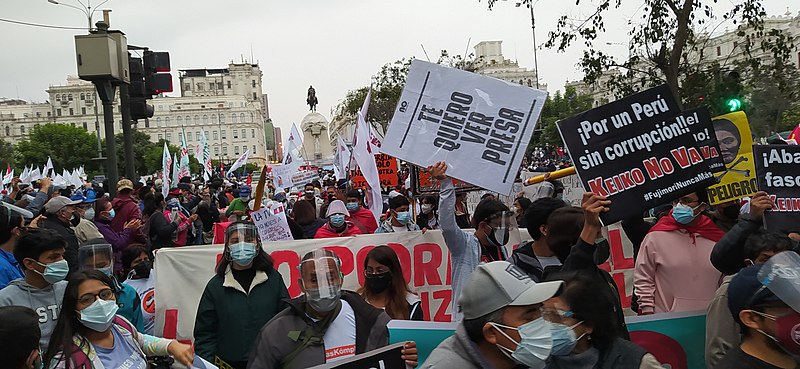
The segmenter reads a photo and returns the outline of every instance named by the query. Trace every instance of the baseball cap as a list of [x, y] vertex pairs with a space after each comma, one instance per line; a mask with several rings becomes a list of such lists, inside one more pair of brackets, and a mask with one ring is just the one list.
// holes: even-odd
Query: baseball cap
[[521, 306], [538, 304], [557, 295], [563, 286], [563, 281], [559, 281], [536, 283], [523, 271], [511, 263], [504, 261], [496, 261], [488, 263], [481, 264], [471, 275], [461, 294], [459, 304], [465, 319], [475, 319], [507, 306]]
[[117, 186], [117, 192], [127, 189], [133, 190], [133, 184], [131, 180], [127, 179], [122, 179], [118, 181]]
[[330, 204], [327, 210], [326, 217], [330, 217], [331, 215], [336, 214], [349, 215], [349, 212], [346, 207], [343, 201], [339, 200], [335, 200], [330, 203]]
[[764, 265], [753, 265], [742, 269], [734, 276], [729, 285], [728, 290], [728, 306], [733, 318], [737, 323], [741, 323], [739, 316], [739, 312], [746, 310], [764, 303], [778, 301], [780, 300], [771, 290], [767, 288], [759, 281], [758, 273]]
[[72, 200], [69, 198], [62, 196], [57, 196], [48, 201], [44, 206], [45, 211], [51, 214], [55, 213], [59, 211], [66, 206], [81, 204], [82, 200]]

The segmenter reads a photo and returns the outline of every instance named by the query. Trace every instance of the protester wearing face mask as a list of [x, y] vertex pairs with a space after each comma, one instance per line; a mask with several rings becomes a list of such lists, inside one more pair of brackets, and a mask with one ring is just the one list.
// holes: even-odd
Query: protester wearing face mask
[[7, 286], [13, 280], [24, 277], [22, 269], [20, 265], [15, 259], [13, 254], [15, 242], [22, 234], [25, 229], [23, 217], [18, 213], [5, 206], [0, 205], [0, 290]]
[[604, 292], [605, 287], [597, 279], [583, 271], [577, 272], [560, 273], [552, 277], [556, 280], [564, 279], [564, 288], [561, 294], [544, 302], [541, 312], [547, 323], [552, 339], [552, 348], [547, 366], [548, 369], [581, 369], [586, 368], [609, 369], [661, 369], [662, 367], [655, 357], [642, 348], [622, 337], [614, 310], [615, 305]]
[[327, 224], [327, 220], [316, 218], [313, 206], [309, 201], [302, 200], [297, 202], [296, 202], [292, 210], [292, 217], [296, 223], [300, 226], [303, 234], [303, 238], [308, 239], [313, 239], [319, 229], [323, 227]]
[[549, 270], [560, 270], [562, 264], [553, 250], [551, 250], [547, 242], [549, 232], [547, 226], [549, 216], [556, 210], [568, 206], [564, 201], [553, 198], [548, 197], [539, 199], [530, 204], [524, 215], [525, 222], [529, 234], [533, 239], [533, 241], [524, 242], [518, 248], [514, 250], [509, 261], [524, 271], [535, 280], [542, 280], [544, 275]]
[[110, 224], [115, 215], [115, 211], [112, 206], [110, 201], [105, 197], [100, 197], [95, 203], [94, 210], [95, 216], [93, 220], [95, 225], [102, 236], [112, 247], [114, 251], [115, 268], [114, 272], [121, 276], [122, 270], [121, 254], [129, 245], [135, 241], [142, 227], [141, 220], [137, 219], [132, 220], [125, 224], [122, 232], [116, 232], [111, 228]]
[[634, 274], [634, 292], [638, 297], [640, 314], [702, 310], [706, 309], [720, 283], [721, 275], [710, 263], [710, 255], [715, 243], [721, 239], [724, 234], [713, 222], [710, 218], [702, 214], [706, 208], [705, 199], [706, 191], [703, 189], [695, 193], [690, 193], [673, 202], [673, 208], [668, 216], [662, 217], [651, 229], [643, 241], [637, 258]]
[[717, 368], [734, 369], [759, 369], [796, 368], [800, 362], [800, 345], [796, 337], [797, 326], [800, 321], [800, 315], [797, 296], [800, 287], [795, 273], [785, 273], [786, 270], [792, 271], [800, 268], [800, 258], [795, 252], [784, 252], [774, 256], [763, 265], [754, 265], [743, 269], [731, 280], [728, 291], [728, 305], [733, 318], [739, 325], [742, 335], [742, 343], [731, 349], [719, 363]]
[[[273, 368], [294, 369], [306, 368], [347, 358], [386, 346], [389, 342], [387, 324], [391, 318], [381, 309], [375, 308], [363, 300], [356, 292], [342, 291], [341, 260], [330, 250], [319, 249], [305, 254], [300, 263], [300, 286], [304, 295], [289, 301], [289, 306], [263, 327], [253, 348], [248, 369], [269, 369]], [[410, 367], [417, 367], [417, 351], [415, 342], [408, 342], [403, 350], [403, 358]]]
[[194, 223], [198, 218], [198, 214], [193, 214], [189, 216], [186, 216], [180, 207], [180, 203], [178, 198], [172, 197], [166, 203], [166, 207], [163, 212], [165, 218], [169, 219], [172, 223], [177, 223], [178, 227], [173, 235], [173, 246], [186, 246], [188, 239], [188, 234]]
[[[79, 368], [108, 369], [121, 367], [143, 369], [148, 367], [146, 356], [161, 356], [172, 355], [177, 362], [191, 367], [194, 357], [191, 346], [180, 343], [175, 340], [159, 338], [137, 332], [130, 322], [117, 314], [118, 307], [109, 277], [100, 271], [78, 271], [71, 275], [64, 296], [64, 304], [58, 318], [58, 322], [44, 360], [48, 368]], [[77, 346], [74, 342], [82, 343]]]
[[88, 198], [80, 194], [75, 194], [70, 197], [70, 200], [81, 202], [75, 206], [75, 212], [79, 217], [79, 221], [77, 225], [73, 225], [73, 229], [80, 244], [84, 244], [87, 240], [103, 237], [94, 223], [91, 221], [94, 216], [94, 211], [93, 207], [95, 200], [94, 198]]
[[113, 271], [114, 269], [111, 245], [107, 244], [103, 239], [90, 240], [90, 241], [79, 249], [79, 259], [82, 270], [98, 270], [110, 277], [112, 282], [111, 286], [115, 294], [119, 309], [117, 314], [123, 317], [133, 324], [137, 331], [144, 333], [144, 320], [141, 308], [141, 301], [138, 294], [135, 289], [128, 285], [119, 283], [119, 282]]
[[346, 193], [346, 206], [348, 213], [346, 220], [353, 223], [360, 230], [362, 234], [370, 234], [374, 233], [378, 227], [378, 225], [374, 215], [370, 210], [363, 206], [363, 194], [360, 190], [352, 189]]
[[389, 199], [389, 211], [390, 217], [379, 226], [375, 232], [376, 234], [400, 232], [419, 231], [419, 227], [414, 222], [410, 210], [410, 202], [404, 195], [398, 195]]
[[38, 227], [44, 229], [50, 229], [56, 231], [67, 243], [64, 258], [68, 261], [70, 272], [74, 271], [78, 269], [77, 256], [79, 241], [72, 227], [76, 225], [80, 222], [80, 217], [77, 212], [75, 205], [81, 204], [81, 200], [70, 200], [69, 198], [61, 196], [56, 196], [49, 200], [44, 206], [45, 218], [38, 223]]
[[384, 309], [392, 319], [407, 320], [424, 320], [420, 299], [408, 287], [405, 281], [402, 268], [397, 255], [389, 246], [381, 245], [369, 251], [364, 262], [364, 286], [357, 291], [365, 300], [373, 306]]
[[563, 285], [561, 281], [537, 283], [530, 279], [524, 272], [504, 260], [482, 264], [472, 273], [462, 291], [459, 302], [464, 318], [458, 325], [454, 334], [441, 343], [430, 355], [421, 369], [452, 368], [469, 369], [487, 368], [508, 369], [521, 365], [528, 368], [541, 369], [545, 367], [545, 361], [550, 354], [553, 344], [550, 327], [540, 314], [543, 302], [558, 294]]
[[251, 194], [251, 188], [248, 186], [242, 186], [239, 191], [239, 197], [233, 199], [227, 208], [225, 213], [231, 222], [232, 221], [243, 220], [247, 213], [247, 203], [249, 202]]
[[439, 229], [438, 212], [438, 199], [434, 196], [428, 195], [421, 198], [420, 212], [417, 216], [417, 225], [419, 229], [426, 230]]
[[454, 321], [459, 321], [460, 315], [457, 302], [464, 284], [480, 262], [487, 262], [508, 259], [508, 251], [505, 247], [509, 240], [510, 231], [515, 225], [514, 218], [507, 206], [498, 201], [487, 199], [480, 202], [475, 209], [472, 221], [475, 231], [471, 233], [466, 232], [457, 226], [455, 213], [456, 197], [453, 182], [446, 174], [447, 164], [443, 162], [438, 162], [428, 168], [431, 177], [439, 181], [441, 186], [439, 202], [440, 217], [439, 221], [445, 243], [451, 253], [452, 273], [452, 286], [453, 294], [451, 308]]
[[7, 369], [36, 369], [43, 368], [43, 354], [40, 350], [39, 345], [41, 334], [38, 323], [38, 315], [28, 307], [16, 306], [5, 306], [0, 308], [0, 347], [4, 347], [0, 352], [0, 361]]
[[286, 306], [283, 300], [289, 298], [288, 291], [279, 272], [274, 268], [272, 259], [262, 248], [255, 225], [250, 222], [240, 221], [232, 224], [226, 229], [224, 254], [216, 269], [216, 274], [207, 284], [199, 302], [194, 329], [195, 346], [197, 354], [208, 361], [227, 364], [217, 366], [241, 369], [246, 368], [248, 360], [254, 359], [250, 353], [259, 330]]
[[302, 199], [310, 202], [314, 206], [315, 210], [315, 214], [317, 217], [321, 217], [321, 214], [327, 214], [325, 213], [321, 213], [321, 208], [324, 203], [324, 201], [317, 195], [317, 191], [313, 183], [307, 183], [304, 187], [303, 195]]
[[[732, 349], [741, 343], [740, 333], [737, 325], [730, 313], [728, 306], [728, 289], [733, 276], [725, 276], [721, 284], [708, 308], [706, 316], [706, 326], [705, 359], [707, 368], [716, 368], [723, 357]], [[744, 243], [743, 250], [744, 259], [741, 265], [745, 267], [751, 265], [760, 265], [766, 262], [773, 256], [784, 251], [790, 250], [793, 245], [793, 241], [785, 235], [772, 231], [760, 229], [749, 235]]]
[[318, 229], [315, 235], [314, 239], [340, 237], [346, 237], [361, 234], [360, 230], [351, 222], [346, 221], [346, 217], [348, 213], [346, 206], [341, 200], [335, 200], [329, 205], [327, 215], [328, 221], [325, 225]]
[[30, 308], [37, 312], [41, 334], [40, 345], [43, 351], [47, 346], [57, 320], [58, 312], [61, 307], [64, 291], [67, 283], [63, 281], [69, 272], [69, 268], [64, 258], [66, 243], [55, 231], [43, 229], [34, 229], [22, 234], [17, 241], [13, 256], [24, 269], [24, 278], [14, 280], [6, 287], [0, 291], [0, 306], [22, 306]]
[[143, 320], [144, 330], [142, 333], [153, 335], [155, 324], [155, 299], [154, 295], [155, 279], [155, 275], [153, 267], [152, 259], [145, 245], [137, 244], [129, 246], [122, 254], [122, 259], [124, 274], [126, 278], [123, 284], [132, 287], [136, 292], [140, 301], [140, 308]]

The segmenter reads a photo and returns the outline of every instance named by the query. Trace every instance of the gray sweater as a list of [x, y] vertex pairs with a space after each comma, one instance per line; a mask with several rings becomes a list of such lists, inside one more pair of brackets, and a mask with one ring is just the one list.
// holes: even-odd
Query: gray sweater
[[41, 332], [40, 347], [43, 353], [46, 351], [49, 339], [56, 325], [58, 316], [61, 308], [67, 282], [61, 281], [42, 289], [37, 288], [29, 284], [23, 279], [16, 279], [0, 291], [0, 306], [22, 306], [30, 308], [35, 311], [39, 318], [39, 324]]
[[425, 362], [421, 365], [420, 369], [435, 369], [448, 368], [471, 369], [479, 369], [484, 368], [491, 369], [495, 368], [488, 362], [487, 362], [479, 351], [476, 344], [469, 339], [462, 322], [457, 327], [454, 335], [448, 338], [441, 343], [430, 354]]

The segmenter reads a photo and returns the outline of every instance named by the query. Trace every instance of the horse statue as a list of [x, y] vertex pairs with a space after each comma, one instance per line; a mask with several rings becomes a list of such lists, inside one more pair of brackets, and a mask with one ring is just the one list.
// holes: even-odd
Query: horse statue
[[316, 111], [316, 107], [318, 103], [317, 97], [316, 97], [315, 93], [315, 89], [311, 85], [308, 90], [307, 97], [307, 103], [309, 106], [311, 111]]

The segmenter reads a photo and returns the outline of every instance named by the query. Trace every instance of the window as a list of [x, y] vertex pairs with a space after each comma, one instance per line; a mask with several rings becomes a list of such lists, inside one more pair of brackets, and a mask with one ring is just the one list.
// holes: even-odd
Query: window
[[254, 145], [253, 144], [251, 154], [255, 154], [256, 152], [256, 146]]
[[170, 126], [170, 119], [171, 121], [170, 117], [166, 117], [164, 118], [165, 124], [166, 127]]
[[73, 97], [72, 94], [69, 94], [68, 96], [68, 100], [71, 101], [73, 101]]
[[160, 117], [157, 117], [156, 120], [156, 126], [158, 127], [162, 127], [162, 121]]
[[205, 125], [208, 124], [209, 120], [208, 119], [208, 115], [203, 115], [202, 119], [202, 123]]
[[238, 138], [238, 130], [235, 129], [231, 132], [233, 132], [233, 138], [236, 139]]
[[187, 91], [191, 91], [191, 83], [185, 83], [184, 86], [184, 90]]
[[11, 135], [10, 128], [11, 127], [7, 126], [5, 128], [5, 134], [6, 136], [10, 136]]
[[252, 80], [251, 83], [251, 85], [254, 89], [256, 86], [256, 80]]
[[191, 142], [192, 140], [192, 132], [190, 131], [191, 132], [187, 132], [187, 141]]
[[240, 154], [239, 150], [239, 146], [237, 145], [238, 146], [234, 146], [234, 153], [235, 155], [239, 155]]
[[65, 94], [60, 95], [62, 96], [62, 101], [67, 101], [67, 95]]
[[716, 48], [716, 55], [719, 56], [721, 55], [721, 48], [722, 47], [718, 46]]
[[227, 81], [227, 88], [230, 89], [232, 88], [231, 81]]
[[75, 122], [71, 122], [70, 124], [72, 128], [73, 126], [73, 129], [76, 125], [76, 123]]
[[223, 88], [223, 83], [221, 82], [217, 82], [217, 86], [216, 89], [218, 90], [222, 90]]
[[59, 107], [56, 112], [57, 112], [57, 116], [62, 116], [62, 111]]
[[158, 105], [158, 109], [159, 111], [163, 111], [164, 109], [163, 110], [163, 105]]
[[56, 95], [56, 101], [61, 101], [61, 96], [57, 94]]
[[83, 122], [83, 129], [84, 131], [88, 131], [89, 130], [89, 126], [85, 123], [87, 122]]
[[213, 124], [217, 124], [217, 116], [216, 114], [212, 114], [211, 117], [211, 123]]
[[224, 114], [220, 114], [219, 117], [219, 122], [220, 124], [224, 124], [225, 122], [225, 116]]
[[256, 100], [257, 99], [257, 95], [254, 91], [252, 95], [253, 95], [253, 100]]
[[182, 126], [183, 124], [183, 118], [180, 116], [179, 115], [176, 119], [176, 123], [178, 126]]
[[162, 140], [163, 139], [163, 135], [159, 133], [158, 136], [158, 140]]
[[226, 130], [222, 130], [221, 133], [221, 138], [222, 140], [226, 140], [227, 139], [227, 135]]
[[149, 128], [150, 126], [149, 119], [145, 119], [144, 121], [145, 125], [145, 128]]
[[49, 117], [51, 116], [51, 112], [49, 110], [47, 113], [48, 118]]
[[86, 94], [82, 93], [80, 95], [80, 100], [85, 100], [85, 95]]
[[191, 117], [187, 115], [186, 117], [185, 115], [185, 123], [186, 125], [190, 125], [191, 123]]
[[223, 146], [222, 149], [222, 151], [223, 155], [227, 155], [228, 153], [227, 146]]
[[20, 132], [23, 136], [26, 133], [25, 128], [24, 124], [23, 126], [22, 124], [20, 127]]
[[254, 122], [254, 116], [253, 112], [250, 112], [249, 115], [249, 121], [247, 121], [251, 123]]
[[204, 89], [204, 84], [202, 83], [197, 83], [197, 86], [196, 87], [197, 91], [203, 91]]
[[166, 133], [166, 139], [167, 141], [171, 141], [171, 133], [167, 132], [169, 133]]
[[195, 115], [194, 118], [194, 123], [195, 125], [199, 125], [200, 123], [200, 117], [199, 115]]
[[215, 131], [213, 133], [213, 138], [214, 140], [218, 140], [219, 138], [218, 133], [219, 132]]
[[73, 108], [69, 108], [69, 115], [72, 115], [70, 116], [74, 115], [74, 110]]
[[209, 82], [209, 90], [213, 90], [215, 89], [215, 85], [212, 81], [210, 84]]
[[178, 134], [178, 141], [181, 142], [183, 141], [183, 134], [184, 133], [180, 132]]
[[245, 129], [242, 129], [241, 131], [241, 135], [243, 139], [246, 139], [247, 138], [247, 134]]
[[214, 147], [214, 154], [215, 156], [219, 156], [220, 152], [219, 151], [219, 147]]
[[204, 131], [205, 136], [206, 138], [210, 137], [209, 132], [207, 129], [206, 131]]
[[38, 117], [36, 118], [41, 117], [41, 112], [36, 112], [36, 117]]
[[81, 113], [82, 115], [86, 115], [86, 109], [85, 107], [81, 107]]
[[244, 113], [240, 113], [240, 120], [243, 124], [245, 121], [245, 115]]
[[256, 138], [255, 133], [255, 129], [251, 129], [251, 138]]
[[238, 118], [237, 120], [238, 116], [234, 113], [232, 115], [232, 123], [238, 123]]

